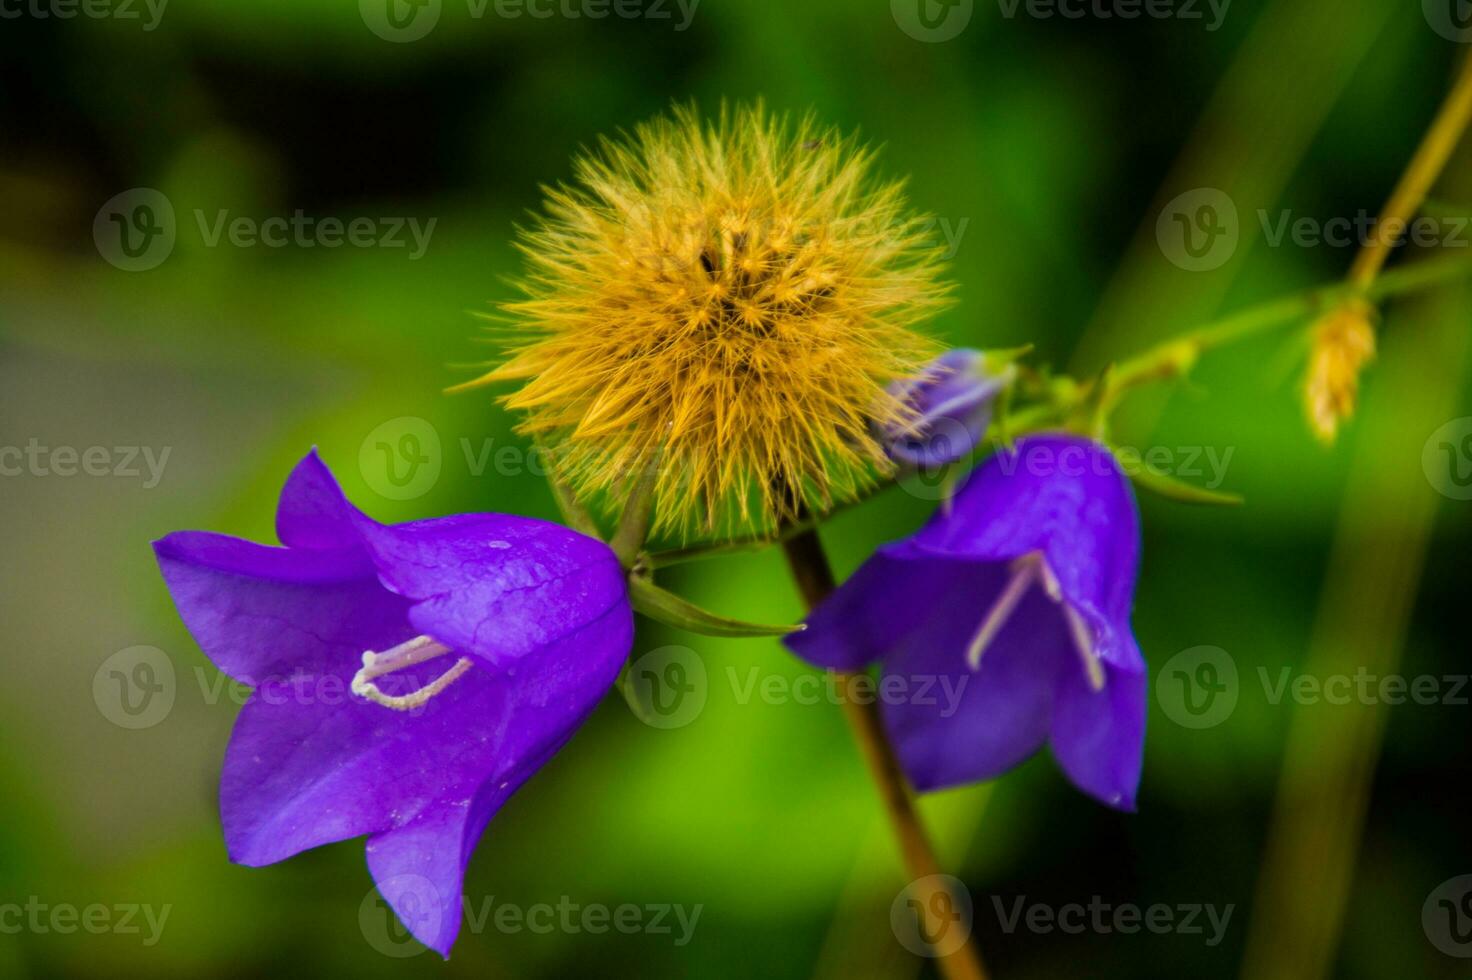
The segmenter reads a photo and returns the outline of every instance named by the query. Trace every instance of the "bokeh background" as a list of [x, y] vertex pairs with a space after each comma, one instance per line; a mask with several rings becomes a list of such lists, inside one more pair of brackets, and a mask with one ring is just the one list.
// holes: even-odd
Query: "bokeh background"
[[[552, 501], [490, 394], [442, 395], [489, 353], [470, 314], [506, 297], [519, 261], [507, 242], [579, 146], [687, 100], [764, 99], [776, 109], [806, 110], [885, 145], [881, 162], [952, 235], [958, 305], [932, 325], [939, 338], [978, 347], [1036, 344], [1035, 362], [1085, 373], [1199, 321], [1342, 277], [1354, 249], [1277, 240], [1269, 233], [1285, 213], [1319, 222], [1378, 210], [1443, 96], [1465, 41], [1466, 4], [1383, 0], [1245, 0], [1167, 5], [1170, 16], [1125, 18], [1109, 3], [1070, 18], [1004, 0], [944, 6], [873, 0], [712, 0], [633, 4], [634, 17], [505, 16], [519, 7], [304, 0], [192, 0], [86, 8], [4, 0], [0, 22], [0, 447], [105, 447], [91, 474], [66, 475], [66, 454], [0, 478], [0, 904], [169, 908], [162, 932], [39, 928], [0, 931], [0, 975], [713, 976], [922, 976], [934, 969], [897, 942], [889, 914], [904, 875], [838, 707], [740, 696], [749, 679], [810, 673], [772, 641], [713, 641], [642, 623], [635, 656], [677, 646], [704, 665], [709, 690], [686, 725], [666, 730], [643, 723], [617, 694], [495, 820], [469, 868], [471, 903], [702, 906], [693, 935], [465, 930], [448, 964], [403, 942], [373, 897], [359, 842], [330, 846], [264, 870], [227, 864], [214, 803], [218, 768], [238, 702], [174, 617], [147, 543], [174, 528], [207, 528], [270, 541], [274, 495], [292, 463], [314, 443], [364, 508], [384, 521], [487, 508], [552, 517]], [[1467, 294], [1450, 287], [1391, 304], [1359, 417], [1332, 451], [1312, 441], [1297, 403], [1303, 332], [1283, 332], [1207, 358], [1189, 383], [1140, 394], [1119, 418], [1119, 442], [1164, 450], [1182, 478], [1207, 483], [1212, 452], [1245, 507], [1201, 510], [1148, 497], [1136, 625], [1155, 680], [1139, 814], [1114, 814], [1073, 791], [1044, 754], [999, 781], [925, 799], [945, 864], [967, 883], [979, 943], [997, 977], [1467, 976], [1472, 909], [1439, 925], [1432, 892], [1471, 870], [1465, 808], [1470, 710], [1443, 681], [1433, 704], [1316, 704], [1269, 696], [1282, 677], [1465, 675], [1470, 502], [1422, 459], [1435, 430], [1470, 415]], [[239, 247], [205, 234], [221, 215], [434, 221], [427, 247]], [[1224, 934], [1008, 929], [997, 908], [1092, 902], [1232, 907]], [[764, 553], [678, 569], [670, 585], [721, 612], [767, 621], [801, 615], [779, 554]], [[1219, 648], [1237, 672], [1230, 713], [1199, 729], [1180, 724], [1164, 664], [1199, 646]], [[130, 272], [103, 205], [136, 187], [157, 190], [175, 211], [173, 250], [150, 268]], [[925, 519], [932, 501], [896, 490], [824, 530], [840, 571]], [[1234, 205], [1237, 235], [1197, 271], [1157, 228], [1173, 199], [1217, 189]], [[372, 446], [422, 422], [439, 441], [438, 474], [399, 497]], [[1431, 205], [1450, 230], [1472, 202], [1463, 155]]]

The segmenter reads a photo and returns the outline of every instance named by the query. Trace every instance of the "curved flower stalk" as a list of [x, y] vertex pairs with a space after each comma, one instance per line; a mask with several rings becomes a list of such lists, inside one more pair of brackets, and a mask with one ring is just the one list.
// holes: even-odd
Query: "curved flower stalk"
[[820, 667], [856, 672], [877, 661], [886, 676], [929, 679], [961, 693], [955, 705], [929, 699], [884, 704], [884, 721], [902, 764], [915, 788], [925, 791], [994, 778], [1048, 744], [1068, 777], [1084, 792], [1115, 808], [1133, 810], [1141, 770], [1146, 702], [1146, 668], [1128, 622], [1138, 567], [1140, 531], [1130, 483], [1106, 448], [1077, 436], [1043, 435], [1025, 439], [986, 461], [922, 530], [909, 538], [885, 546], [811, 615], [807, 630], [784, 640], [794, 652]]
[[236, 722], [221, 776], [220, 805], [230, 860], [252, 866], [271, 864], [318, 845], [367, 835], [368, 867], [381, 893], [416, 938], [447, 957], [459, 929], [463, 873], [479, 837], [502, 804], [568, 740], [614, 683], [632, 644], [633, 621], [622, 568], [606, 544], [551, 523], [506, 515], [472, 514], [394, 525], [379, 524], [352, 507], [315, 451], [299, 462], [281, 493], [276, 522], [281, 548], [203, 532], [177, 532], [154, 543], [162, 573], [187, 628], [217, 668], [256, 689]]

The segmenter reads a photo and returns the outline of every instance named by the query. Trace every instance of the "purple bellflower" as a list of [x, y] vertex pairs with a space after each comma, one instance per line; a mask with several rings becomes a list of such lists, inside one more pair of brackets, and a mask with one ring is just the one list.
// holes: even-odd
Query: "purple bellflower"
[[225, 757], [220, 790], [222, 824], [230, 860], [249, 866], [269, 865], [313, 847], [366, 834], [368, 868], [384, 898], [416, 938], [446, 957], [460, 927], [464, 870], [476, 843], [500, 806], [567, 741], [614, 682], [632, 644], [633, 619], [619, 562], [606, 544], [554, 524], [513, 516], [478, 513], [386, 526], [351, 506], [315, 451], [297, 465], [281, 493], [276, 519], [280, 548], [204, 532], [174, 532], [154, 544], [161, 571], [186, 627], [219, 670], [256, 689], [238, 717]]
[[914, 536], [884, 546], [810, 616], [807, 630], [784, 639], [791, 649], [816, 666], [853, 671], [878, 661], [885, 675], [903, 679], [891, 689], [918, 691], [921, 677], [960, 691], [959, 697], [884, 700], [884, 721], [907, 774], [920, 791], [991, 779], [1022, 762], [1047, 742], [1063, 771], [1078, 788], [1113, 808], [1133, 811], [1142, 763], [1147, 687], [1144, 663], [1129, 623], [1140, 550], [1138, 515], [1130, 483], [1107, 448], [1079, 437], [1046, 435], [1028, 438], [992, 457], [970, 476], [950, 503]]
[[934, 469], [968, 455], [982, 439], [990, 423], [995, 399], [1011, 382], [1016, 368], [1009, 363], [993, 363], [983, 351], [956, 348], [935, 359], [918, 378], [891, 383], [887, 391], [916, 414], [907, 424], [882, 425], [876, 435], [890, 457], [897, 462], [923, 469]]

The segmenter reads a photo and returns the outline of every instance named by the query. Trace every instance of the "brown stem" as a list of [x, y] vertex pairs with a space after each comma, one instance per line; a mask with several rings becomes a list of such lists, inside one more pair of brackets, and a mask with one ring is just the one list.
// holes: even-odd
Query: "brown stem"
[[[842, 707], [877, 788], [899, 844], [907, 873], [913, 879], [918, 910], [927, 917], [922, 935], [942, 935], [946, 924], [932, 917], [934, 909], [949, 907], [943, 903], [932, 904], [946, 889], [934, 876], [943, 874], [914, 804], [914, 798], [881, 724], [878, 708], [868, 693], [857, 688], [868, 681], [865, 674], [837, 672]], [[791, 572], [807, 607], [811, 610], [835, 589], [832, 572], [816, 531], [809, 528], [782, 541]], [[958, 949], [936, 959], [941, 974], [949, 980], [985, 980], [986, 975], [970, 935]]]

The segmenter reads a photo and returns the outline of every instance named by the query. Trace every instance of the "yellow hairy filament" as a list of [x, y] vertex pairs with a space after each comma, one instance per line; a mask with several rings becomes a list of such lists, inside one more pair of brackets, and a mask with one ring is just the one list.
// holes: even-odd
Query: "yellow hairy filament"
[[575, 186], [549, 189], [546, 210], [518, 241], [527, 263], [520, 299], [505, 305], [497, 332], [508, 349], [508, 359], [463, 388], [512, 380], [521, 384], [503, 400], [523, 417], [520, 427], [551, 453], [558, 475], [580, 496], [620, 506], [635, 472], [657, 460], [655, 527], [687, 533], [766, 529], [807, 509], [824, 509], [855, 495], [889, 465], [870, 433], [870, 422], [904, 423], [906, 408], [884, 392], [888, 382], [917, 375], [936, 350], [911, 328], [943, 306], [949, 289], [941, 280], [941, 255], [929, 225], [907, 211], [900, 184], [874, 178], [872, 151], [806, 118], [796, 122], [755, 105], [703, 121], [689, 108], [640, 126], [577, 160]]

